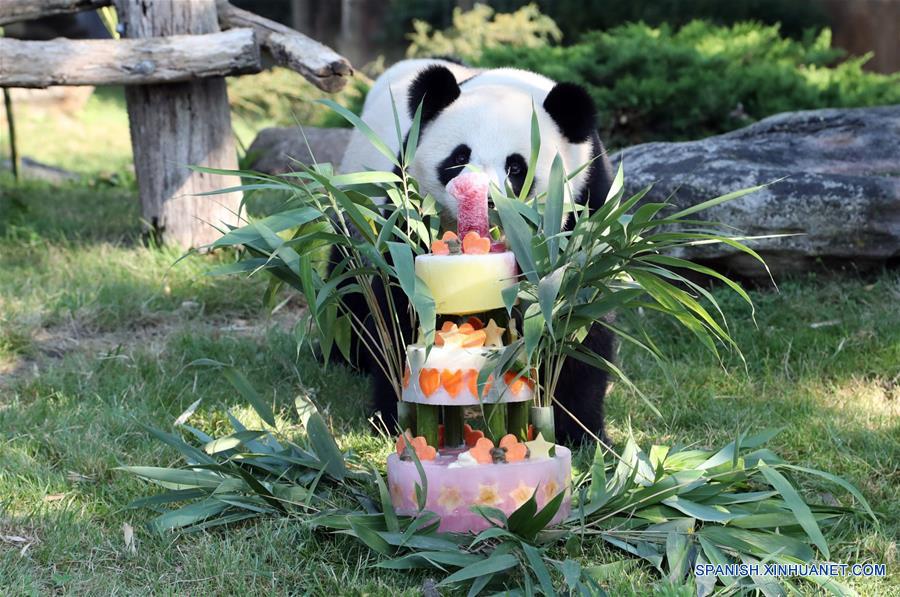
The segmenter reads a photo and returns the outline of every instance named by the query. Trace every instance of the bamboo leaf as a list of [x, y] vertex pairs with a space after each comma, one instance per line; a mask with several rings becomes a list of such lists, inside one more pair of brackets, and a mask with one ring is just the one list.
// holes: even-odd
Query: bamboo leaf
[[815, 469], [789, 464], [783, 464], [782, 467], [821, 477], [834, 483], [839, 485], [850, 493], [864, 508], [877, 527], [881, 525], [874, 513], [868, 502], [857, 488], [845, 480], [837, 476], [827, 472]]
[[542, 592], [547, 596], [554, 596], [557, 594], [553, 586], [549, 571], [543, 561], [543, 555], [541, 551], [529, 544], [523, 542], [522, 548], [531, 569], [535, 574], [541, 587]]
[[421, 124], [422, 102], [420, 102], [413, 117], [407, 136], [406, 143], [404, 150], [403, 157], [404, 166], [407, 168], [413, 163], [417, 149], [419, 138]]
[[562, 228], [563, 212], [565, 197], [565, 175], [561, 156], [557, 153], [552, 163], [548, 183], [547, 197], [544, 206], [543, 231], [546, 238], [551, 268], [555, 267], [558, 259], [559, 247], [559, 240], [558, 236]]
[[150, 524], [159, 532], [180, 528], [192, 525], [221, 513], [229, 508], [229, 505], [218, 500], [210, 499], [201, 502], [187, 505], [175, 510], [166, 513], [158, 517]]
[[330, 99], [321, 99], [316, 102], [327, 106], [336, 112], [355, 127], [354, 128], [364, 135], [377, 151], [389, 159], [393, 165], [399, 167], [400, 165], [397, 159], [396, 152], [392, 151], [364, 121], [351, 111]]
[[375, 477], [379, 492], [380, 499], [385, 518], [387, 530], [391, 532], [398, 532], [400, 527], [388, 489], [380, 473], [373, 471], [373, 476]]
[[268, 433], [264, 431], [255, 430], [251, 431], [240, 431], [208, 442], [203, 448], [206, 453], [211, 455], [233, 449], [241, 445], [246, 441], [255, 439]]
[[538, 285], [538, 300], [543, 317], [546, 322], [549, 332], [553, 335], [553, 312], [568, 264], [563, 265], [541, 279]]
[[525, 179], [521, 190], [518, 197], [519, 201], [523, 203], [531, 190], [535, 175], [535, 169], [540, 150], [540, 131], [537, 111], [533, 105], [531, 120], [530, 137], [530, 152], [528, 166]]
[[806, 533], [826, 559], [831, 557], [827, 543], [809, 507], [789, 481], [775, 469], [760, 460], [759, 469], [768, 482], [780, 493]]
[[274, 428], [276, 424], [275, 417], [269, 404], [264, 401], [242, 373], [233, 367], [225, 365], [221, 369], [222, 373], [231, 384], [254, 409], [264, 422]]
[[225, 478], [211, 471], [199, 470], [188, 470], [146, 466], [124, 466], [117, 469], [134, 474], [145, 479], [157, 482], [171, 489], [216, 488]]
[[763, 185], [759, 185], [743, 189], [722, 195], [718, 197], [696, 204], [690, 207], [672, 214], [669, 218], [683, 218], [689, 215], [703, 211], [720, 204], [737, 199], [762, 189], [783, 179], [780, 179]]
[[532, 231], [517, 209], [513, 205], [514, 201], [506, 197], [492, 185], [491, 193], [495, 206], [499, 212], [504, 231], [506, 234], [508, 243], [524, 276], [531, 282], [536, 284], [540, 281], [537, 267], [532, 255], [531, 242], [533, 235]]
[[444, 586], [458, 582], [493, 574], [509, 569], [517, 565], [518, 561], [515, 556], [508, 554], [492, 555], [486, 559], [480, 561], [469, 565], [443, 579], [438, 586]]
[[336, 480], [341, 481], [348, 475], [343, 456], [326, 424], [319, 413], [314, 413], [309, 416], [306, 426], [307, 434], [312, 448], [317, 458], [323, 463], [325, 471]]
[[368, 547], [377, 553], [384, 555], [390, 555], [393, 550], [389, 544], [377, 532], [366, 526], [357, 523], [355, 519], [351, 517], [349, 523], [353, 534]]

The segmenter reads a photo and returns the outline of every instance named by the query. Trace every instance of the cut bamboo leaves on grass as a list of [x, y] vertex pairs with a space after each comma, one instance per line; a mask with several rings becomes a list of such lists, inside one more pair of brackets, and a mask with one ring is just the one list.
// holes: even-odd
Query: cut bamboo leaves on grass
[[[352, 537], [379, 556], [373, 566], [395, 570], [421, 570], [440, 577], [440, 584], [476, 593], [517, 590], [546, 595], [600, 591], [609, 565], [584, 566], [572, 556], [559, 558], [560, 547], [577, 554], [582, 544], [597, 538], [630, 557], [645, 561], [672, 584], [690, 583], [694, 564], [761, 563], [811, 563], [830, 554], [825, 532], [848, 516], [876, 517], [856, 487], [828, 473], [789, 464], [764, 446], [777, 432], [742, 435], [718, 451], [657, 445], [644, 452], [630, 436], [619, 460], [608, 462], [600, 446], [583, 474], [573, 482], [573, 513], [560, 528], [548, 529], [563, 494], [538, 509], [534, 494], [508, 517], [492, 507], [473, 507], [493, 525], [477, 535], [437, 533], [437, 515], [423, 510], [428, 487], [425, 478], [419, 488], [420, 514], [416, 517], [398, 516], [381, 474], [365, 467], [352, 453], [342, 453], [321, 416], [310, 403], [298, 403], [298, 415], [306, 421], [303, 432], [286, 436], [272, 428], [249, 430], [232, 417], [233, 432], [214, 438], [189, 425], [190, 415], [179, 417], [181, 435], [150, 429], [155, 438], [179, 451], [185, 464], [173, 467], [122, 467], [126, 471], [162, 487], [166, 491], [135, 501], [131, 506], [149, 508], [159, 513], [149, 525], [158, 532], [203, 530], [260, 517], [285, 517], [313, 529]], [[821, 477], [844, 489], [862, 510], [808, 502], [792, 478], [799, 474]], [[768, 595], [802, 588], [795, 579], [721, 576], [697, 583], [700, 594], [708, 594], [717, 581], [731, 590], [759, 590]], [[837, 581], [809, 577], [835, 595], [854, 594]], [[232, 381], [237, 392], [246, 396], [248, 386]], [[262, 420], [276, 413], [257, 412]]]

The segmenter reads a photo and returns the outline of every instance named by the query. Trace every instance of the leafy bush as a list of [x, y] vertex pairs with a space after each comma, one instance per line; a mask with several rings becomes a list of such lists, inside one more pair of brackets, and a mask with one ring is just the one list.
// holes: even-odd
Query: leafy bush
[[442, 31], [437, 31], [426, 21], [417, 19], [413, 21], [414, 32], [408, 36], [411, 42], [407, 50], [407, 57], [447, 56], [463, 56], [476, 61], [484, 50], [501, 46], [524, 48], [534, 48], [546, 46], [550, 41], [559, 42], [562, 36], [552, 18], [542, 15], [535, 4], [529, 4], [512, 13], [498, 14], [486, 4], [476, 4], [472, 10], [463, 12], [459, 7], [453, 10], [452, 26]]
[[[730, 0], [726, 2], [719, 0], [605, 0], [601, 2], [586, 2], [582, 0], [535, 0], [539, 10], [555, 21], [567, 41], [577, 40], [581, 33], [591, 30], [605, 30], [630, 22], [641, 21], [655, 26], [665, 23], [679, 27], [695, 19], [703, 19], [719, 25], [729, 25], [744, 21], [753, 21], [768, 24], [780, 24], [785, 35], [800, 39], [806, 30], [828, 26], [827, 15], [820, 4], [799, 0]], [[450, 26], [452, 12], [456, 3], [450, 0], [391, 0], [385, 19], [382, 40], [388, 45], [399, 44], [416, 19], [431, 23], [439, 28]], [[532, 0], [482, 0], [499, 13], [513, 12]]]
[[600, 109], [599, 125], [610, 146], [616, 147], [655, 140], [682, 140], [726, 132], [778, 112], [829, 107], [856, 107], [900, 102], [900, 75], [888, 76], [864, 72], [861, 68], [870, 56], [854, 57], [842, 62], [843, 50], [831, 48], [831, 31], [809, 32], [800, 40], [783, 36], [779, 26], [747, 22], [721, 27], [705, 21], [693, 21], [677, 30], [666, 24], [655, 28], [639, 22], [585, 34], [576, 44], [565, 46], [550, 43], [559, 39], [559, 29], [532, 4], [508, 15], [495, 13], [489, 6], [478, 4], [470, 12], [454, 11], [453, 25], [444, 31], [433, 31], [429, 25], [417, 20], [408, 55], [415, 56], [454, 54], [478, 66], [495, 67], [511, 66], [533, 70], [557, 80], [576, 82], [586, 86]]
[[320, 90], [296, 73], [284, 68], [274, 68], [258, 74], [228, 79], [229, 101], [236, 117], [252, 121], [266, 120], [277, 126], [293, 126], [297, 124], [326, 127], [347, 127], [346, 122], [315, 100], [330, 98], [356, 112], [360, 112], [368, 87], [368, 80], [359, 74], [341, 91], [336, 94], [329, 94]]
[[900, 102], [900, 74], [882, 76], [861, 70], [869, 55], [838, 63], [843, 51], [830, 48], [830, 29], [799, 41], [783, 37], [777, 27], [745, 22], [725, 28], [697, 20], [676, 31], [666, 25], [656, 28], [641, 24], [630, 24], [607, 31], [590, 32], [572, 46], [517, 47], [506, 45], [488, 48], [473, 62], [484, 67], [514, 66], [538, 72], [557, 80], [576, 82], [587, 87], [599, 109], [599, 126], [611, 147], [657, 140], [680, 140], [721, 133], [778, 112], [829, 107], [856, 107]]

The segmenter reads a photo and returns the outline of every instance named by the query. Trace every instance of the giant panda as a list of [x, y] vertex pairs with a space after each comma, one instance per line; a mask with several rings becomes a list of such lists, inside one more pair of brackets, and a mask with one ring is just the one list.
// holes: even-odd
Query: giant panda
[[[603, 204], [612, 182], [611, 167], [596, 128], [596, 109], [586, 90], [576, 84], [556, 82], [532, 72], [510, 68], [479, 70], [446, 59], [411, 59], [394, 64], [375, 81], [365, 101], [361, 117], [392, 150], [399, 154], [400, 146], [394, 116], [395, 105], [404, 141], [418, 106], [422, 105], [420, 136], [410, 173], [418, 181], [421, 194], [431, 194], [439, 204], [443, 229], [455, 230], [456, 204], [444, 187], [470, 163], [488, 174], [501, 189], [508, 182], [517, 195], [523, 186], [531, 147], [531, 122], [533, 110], [537, 115], [542, 140], [531, 193], [545, 192], [552, 161], [557, 153], [561, 156], [566, 172], [571, 173], [590, 161], [591, 165], [573, 178], [569, 186], [574, 199], [592, 210]], [[607, 372], [567, 358], [555, 396], [581, 423], [576, 422], [557, 405], [555, 415], [558, 439], [576, 444], [589, 437], [582, 425], [607, 442], [604, 425], [604, 401], [607, 384]], [[344, 173], [368, 170], [393, 170], [391, 161], [371, 145], [365, 135], [356, 129], [352, 134], [339, 169]], [[355, 349], [357, 367], [373, 376], [373, 407], [390, 423], [396, 416], [396, 397], [386, 376], [363, 350]], [[594, 351], [611, 361], [615, 348], [613, 334], [596, 323], [584, 341]], [[347, 306], [363, 319], [370, 313], [366, 303], [357, 295]], [[403, 330], [403, 345], [411, 342], [413, 330]], [[401, 308], [408, 304], [403, 294], [397, 293]]]

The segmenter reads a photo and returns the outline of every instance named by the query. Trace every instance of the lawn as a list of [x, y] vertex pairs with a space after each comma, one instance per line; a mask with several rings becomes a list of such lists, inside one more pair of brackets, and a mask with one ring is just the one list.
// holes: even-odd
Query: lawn
[[[204, 274], [224, 258], [194, 257], [175, 264], [178, 251], [140, 246], [133, 187], [83, 183], [56, 188], [34, 182], [18, 186], [4, 178], [0, 187], [0, 445], [0, 592], [6, 594], [64, 592], [79, 594], [142, 593], [419, 594], [425, 577], [367, 568], [376, 558], [350, 538], [311, 532], [301, 520], [267, 520], [205, 533], [157, 535], [144, 528], [153, 512], [126, 508], [128, 503], [155, 490], [115, 468], [132, 464], [170, 465], [179, 462], [176, 453], [150, 438], [142, 424], [171, 429], [172, 421], [195, 400], [202, 398], [194, 423], [209, 433], [225, 430], [227, 409], [251, 422], [255, 417], [220, 375], [188, 364], [204, 357], [235, 363], [278, 408], [288, 409], [297, 393], [312, 396], [333, 426], [342, 448], [352, 448], [365, 460], [380, 467], [390, 446], [373, 433], [365, 417], [366, 380], [346, 369], [324, 371], [315, 360], [296, 351], [291, 328], [302, 307], [290, 300], [271, 317], [261, 310], [262, 281], [214, 278]], [[620, 383], [609, 396], [609, 433], [620, 450], [630, 427], [641, 443], [683, 443], [716, 448], [743, 431], [783, 427], [770, 446], [789, 461], [838, 473], [860, 487], [883, 521], [880, 529], [862, 518], [847, 520], [829, 532], [834, 561], [887, 563], [889, 574], [899, 565], [896, 538], [900, 533], [900, 311], [900, 273], [889, 270], [873, 276], [816, 276], [782, 281], [779, 291], [755, 289], [756, 325], [747, 306], [719, 292], [748, 365], [731, 355], [721, 368], [688, 334], [652, 317], [645, 322], [670, 360], [668, 375], [644, 356], [623, 348], [622, 366], [663, 412], [660, 419]], [[640, 592], [659, 580], [651, 569], [636, 563], [606, 583], [612, 595]], [[814, 500], [849, 505], [852, 499], [837, 487], [804, 479], [804, 489]], [[896, 594], [900, 587], [894, 578], [848, 580], [860, 594]], [[611, 562], [623, 556], [598, 544], [583, 546], [583, 562]], [[135, 530], [135, 550], [125, 546], [125, 524]], [[583, 450], [576, 461], [583, 466], [591, 450]]]

